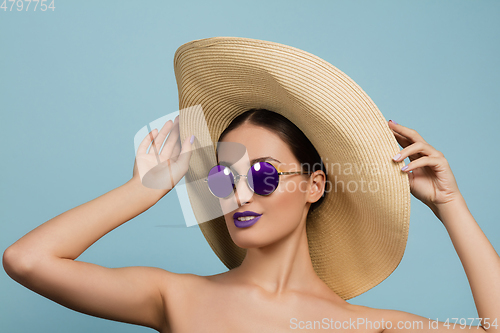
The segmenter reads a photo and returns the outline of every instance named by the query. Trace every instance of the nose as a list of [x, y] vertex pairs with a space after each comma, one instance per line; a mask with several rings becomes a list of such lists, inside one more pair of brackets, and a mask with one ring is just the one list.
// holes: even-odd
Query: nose
[[246, 179], [246, 177], [240, 177], [238, 181], [236, 182], [235, 187], [235, 196], [237, 200], [238, 206], [241, 206], [247, 203], [251, 202], [254, 193], [248, 185], [248, 183]]

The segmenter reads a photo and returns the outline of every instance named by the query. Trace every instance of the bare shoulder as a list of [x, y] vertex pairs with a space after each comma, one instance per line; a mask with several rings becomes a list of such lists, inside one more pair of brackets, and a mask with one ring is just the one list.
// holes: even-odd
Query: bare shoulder
[[374, 308], [366, 306], [360, 305], [349, 304], [349, 308], [356, 316], [356, 318], [364, 318], [368, 320], [380, 322], [390, 320], [398, 317], [398, 314], [404, 314], [404, 312], [395, 310], [387, 309]]
[[382, 314], [386, 310], [360, 305], [358, 305], [349, 303], [348, 307], [352, 312], [360, 315], [372, 317], [373, 316], [378, 316]]
[[386, 327], [385, 323], [390, 315], [389, 310], [367, 307], [369, 306], [357, 305], [348, 303], [346, 309], [349, 314], [349, 322], [351, 328], [355, 328], [364, 332], [368, 332], [379, 333], [383, 332]]
[[164, 298], [172, 298], [177, 295], [181, 297], [186, 297], [189, 291], [193, 291], [199, 288], [206, 287], [208, 281], [208, 277], [189, 273], [176, 273], [168, 271], [161, 269], [160, 290]]
[[226, 273], [222, 273], [215, 275], [203, 276], [190, 273], [176, 273], [164, 270], [165, 269], [158, 269], [161, 270], [162, 280], [165, 287], [167, 287], [175, 285], [179, 287], [183, 286], [196, 287], [194, 286], [204, 285], [217, 280], [217, 278], [221, 277]]
[[164, 315], [168, 324], [169, 329], [164, 330], [165, 332], [178, 331], [186, 331], [186, 325], [192, 321], [192, 315], [201, 307], [206, 309], [206, 305], [210, 303], [210, 299], [213, 300], [214, 290], [214, 284], [211, 280], [212, 276], [204, 276], [188, 273], [176, 273], [162, 270], [161, 274], [162, 276], [159, 288], [162, 296]]
[[214, 282], [218, 277], [223, 275], [225, 273], [209, 276], [204, 276], [188, 273], [176, 273], [164, 270], [162, 270], [161, 275], [160, 290], [168, 312], [174, 308], [181, 309], [184, 305], [189, 307], [192, 302], [200, 301], [201, 295], [205, 295], [214, 289]]
[[359, 305], [351, 305], [353, 310], [356, 314], [356, 318], [359, 324], [358, 328], [368, 329], [373, 328], [375, 332], [382, 332], [386, 333], [403, 331], [438, 332], [443, 327], [442, 323], [435, 323], [435, 326], [431, 330], [430, 319], [419, 315], [398, 310], [373, 308]]

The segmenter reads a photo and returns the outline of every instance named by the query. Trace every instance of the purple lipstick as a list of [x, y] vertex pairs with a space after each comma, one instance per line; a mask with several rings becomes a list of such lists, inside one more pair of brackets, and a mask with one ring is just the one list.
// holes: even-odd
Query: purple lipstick
[[250, 211], [245, 211], [243, 212], [236, 212], [233, 216], [234, 222], [236, 227], [241, 228], [245, 228], [251, 226], [257, 222], [260, 218], [262, 214], [260, 214]]

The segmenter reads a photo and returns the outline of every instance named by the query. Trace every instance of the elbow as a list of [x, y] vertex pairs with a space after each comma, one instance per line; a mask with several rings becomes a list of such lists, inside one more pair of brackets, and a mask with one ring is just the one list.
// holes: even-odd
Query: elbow
[[32, 269], [35, 261], [30, 259], [31, 256], [26, 252], [13, 245], [5, 250], [2, 257], [2, 261], [3, 267], [5, 271], [10, 277], [16, 281], [20, 282], [23, 276], [26, 276]]

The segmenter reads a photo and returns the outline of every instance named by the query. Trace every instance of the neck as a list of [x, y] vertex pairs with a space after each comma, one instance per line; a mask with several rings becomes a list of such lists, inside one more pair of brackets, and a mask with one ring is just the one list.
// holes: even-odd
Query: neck
[[269, 293], [275, 296], [279, 296], [289, 291], [310, 293], [316, 290], [320, 293], [328, 292], [333, 293], [317, 275], [314, 270], [310, 256], [306, 230], [306, 223], [307, 211], [306, 211], [299, 226], [291, 233], [279, 241], [264, 247], [256, 248], [249, 248], [243, 261], [240, 266], [232, 270], [239, 281], [260, 287]]

